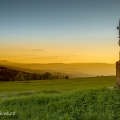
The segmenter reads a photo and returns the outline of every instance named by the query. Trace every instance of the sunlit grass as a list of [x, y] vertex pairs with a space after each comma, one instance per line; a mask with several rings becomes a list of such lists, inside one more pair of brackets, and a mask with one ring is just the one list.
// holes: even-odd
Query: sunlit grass
[[67, 79], [55, 80], [43, 80], [37, 81], [39, 80], [27, 81], [2, 82], [0, 84], [0, 114], [7, 113], [15, 112], [15, 115], [0, 115], [0, 119], [3, 120], [57, 120], [115, 120], [120, 118], [119, 112], [120, 110], [120, 90], [115, 89], [111, 89], [105, 88], [109, 86], [114, 87], [115, 85], [115, 76], [100, 76], [102, 77], [81, 78], [75, 79], [71, 79], [65, 80]]
[[96, 77], [84, 78], [70, 79], [66, 80], [68, 79], [61, 79], [57, 80], [59, 79], [53, 80], [39, 80], [25, 81], [21, 81], [5, 82], [0, 82], [0, 93], [6, 93], [28, 91], [36, 92], [41, 91], [52, 91], [50, 90], [57, 91], [62, 91], [75, 90], [79, 90], [99, 88], [110, 86], [115, 86], [115, 76], [103, 76], [99, 77]]
[[73, 120], [118, 120], [120, 117], [119, 113], [120, 109], [120, 90], [117, 90], [113, 89], [113, 90], [105, 88], [101, 88], [103, 89], [82, 90], [84, 91], [75, 90], [61, 93], [46, 93], [42, 92], [38, 94], [38, 93], [32, 95], [26, 96], [27, 95], [11, 97], [6, 99], [7, 98], [2, 98], [0, 102], [0, 108], [2, 112], [6, 112], [7, 111], [11, 112], [15, 112], [15, 115], [2, 115], [0, 116], [1, 120], [24, 120]]

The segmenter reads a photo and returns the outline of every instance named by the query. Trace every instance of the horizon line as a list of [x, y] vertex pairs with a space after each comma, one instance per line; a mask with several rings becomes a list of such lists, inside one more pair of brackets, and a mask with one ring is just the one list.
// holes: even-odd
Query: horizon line
[[115, 64], [117, 61], [115, 63], [111, 63], [99, 62], [72, 62], [68, 63], [58, 62], [51, 62], [47, 63], [33, 62], [27, 62], [29, 63], [23, 62], [16, 62], [5, 60], [0, 60], [1, 63], [1, 61], [6, 62], [14, 63], [23, 64]]

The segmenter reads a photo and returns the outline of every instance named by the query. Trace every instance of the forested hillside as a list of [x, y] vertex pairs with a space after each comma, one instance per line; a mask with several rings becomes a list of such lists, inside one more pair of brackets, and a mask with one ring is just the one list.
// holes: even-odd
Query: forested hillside
[[66, 76], [65, 76], [57, 74], [52, 74], [48, 72], [43, 73], [43, 74], [36, 73], [32, 73], [16, 70], [12, 69], [2, 66], [0, 66], [0, 81], [16, 81], [31, 80], [38, 80], [53, 79], [68, 78], [67, 74]]

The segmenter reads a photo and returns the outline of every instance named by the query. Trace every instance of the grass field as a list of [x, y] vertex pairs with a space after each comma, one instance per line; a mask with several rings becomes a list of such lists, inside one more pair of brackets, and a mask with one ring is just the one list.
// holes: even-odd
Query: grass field
[[115, 86], [115, 76], [102, 76], [100, 77], [96, 77], [82, 78], [68, 79], [64, 79], [48, 80], [41, 80], [25, 81], [21, 81], [5, 82], [0, 82], [0, 93], [5, 92], [9, 92], [7, 93], [14, 92], [31, 91], [35, 91], [33, 92], [40, 91], [45, 91], [43, 90], [48, 91], [52, 90], [55, 91], [65, 91], [78, 89], [81, 90], [95, 88], [100, 88], [110, 86]]
[[[81, 78], [77, 79], [59, 80], [55, 80], [27, 81], [19, 82], [21, 81], [11, 82], [1, 82], [0, 85], [0, 119], [3, 120], [120, 120], [120, 90], [114, 89], [112, 90], [105, 87], [111, 86], [114, 87], [115, 85], [115, 76], [100, 76], [102, 77]], [[13, 115], [14, 113], [15, 111], [15, 115]], [[12, 115], [7, 115], [10, 114]]]

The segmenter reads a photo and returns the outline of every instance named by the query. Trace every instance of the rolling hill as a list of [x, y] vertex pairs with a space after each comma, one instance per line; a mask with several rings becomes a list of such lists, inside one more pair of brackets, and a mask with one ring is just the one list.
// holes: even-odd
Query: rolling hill
[[81, 77], [98, 76], [104, 75], [106, 76], [111, 75], [115, 75], [115, 64], [99, 63], [71, 63], [67, 64], [63, 63], [50, 63], [46, 64], [36, 63], [17, 63], [11, 62], [4, 60], [0, 60], [0, 65], [10, 66], [12, 67], [16, 67], [18, 69], [23, 69], [28, 71], [45, 72], [45, 71], [54, 73], [58, 73], [67, 74], [71, 76], [72, 77]]

